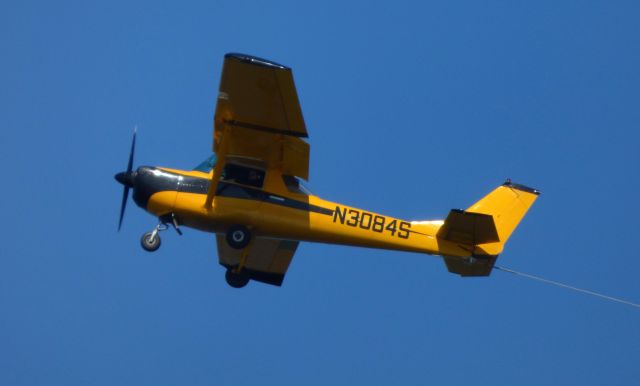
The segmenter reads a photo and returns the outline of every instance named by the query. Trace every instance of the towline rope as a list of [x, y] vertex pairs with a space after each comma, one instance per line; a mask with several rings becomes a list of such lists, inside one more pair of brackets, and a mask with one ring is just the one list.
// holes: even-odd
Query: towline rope
[[585, 289], [576, 287], [560, 282], [525, 273], [517, 271], [507, 268], [498, 266], [494, 266], [493, 268], [519, 276], [527, 278], [549, 284], [583, 293], [597, 297], [607, 300], [624, 304], [628, 305], [633, 307], [640, 308], [640, 304], [614, 297], [606, 295], [600, 293]]

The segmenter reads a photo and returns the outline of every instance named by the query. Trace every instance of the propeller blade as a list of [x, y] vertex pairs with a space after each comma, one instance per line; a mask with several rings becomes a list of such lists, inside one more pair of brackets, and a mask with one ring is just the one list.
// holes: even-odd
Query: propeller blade
[[137, 129], [137, 125], [134, 129], [133, 137], [132, 142], [129, 158], [127, 169], [127, 173], [131, 172], [132, 171], [133, 163], [135, 148], [136, 137]]
[[126, 186], [124, 188], [121, 206], [119, 221], [118, 226], [118, 231], [120, 231], [122, 224], [125, 211], [128, 198], [129, 191], [130, 187]]
[[[129, 157], [126, 173], [123, 174], [128, 178], [128, 182], [130, 185], [126, 185], [124, 182], [126, 179], [122, 181], [119, 180], [119, 182], [123, 183], [124, 187], [120, 212], [118, 227], [118, 231], [120, 231], [122, 224], [128, 198], [131, 182], [131, 176], [133, 165], [137, 129], [137, 125], [134, 130], [130, 152]], [[118, 177], [115, 178], [118, 179]]]

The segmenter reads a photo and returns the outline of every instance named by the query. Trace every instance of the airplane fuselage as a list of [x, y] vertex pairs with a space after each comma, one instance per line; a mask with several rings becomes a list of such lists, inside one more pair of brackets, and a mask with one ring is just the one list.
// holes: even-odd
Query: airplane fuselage
[[218, 184], [212, 207], [206, 207], [205, 202], [213, 171], [209, 173], [154, 167], [139, 167], [135, 174], [133, 200], [141, 207], [157, 217], [173, 214], [180, 225], [214, 233], [225, 233], [228, 228], [239, 223], [248, 227], [254, 236], [397, 250], [460, 257], [471, 257], [472, 251], [461, 245], [437, 238], [437, 233], [444, 221], [407, 221], [325, 200], [313, 195], [293, 191], [286, 186], [281, 174], [276, 171], [266, 171], [264, 185], [260, 188], [222, 180]]

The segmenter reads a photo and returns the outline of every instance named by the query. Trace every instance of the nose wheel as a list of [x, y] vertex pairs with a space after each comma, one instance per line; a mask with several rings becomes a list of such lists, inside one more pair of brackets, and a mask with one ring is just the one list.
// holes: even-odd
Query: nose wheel
[[141, 245], [143, 249], [149, 252], [153, 252], [157, 250], [161, 245], [161, 239], [156, 228], [154, 230], [143, 234], [141, 238]]

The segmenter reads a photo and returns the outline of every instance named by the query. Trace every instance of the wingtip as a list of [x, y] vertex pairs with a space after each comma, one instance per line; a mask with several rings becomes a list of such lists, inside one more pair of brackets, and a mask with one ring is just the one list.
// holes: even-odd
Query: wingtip
[[288, 67], [270, 60], [250, 55], [246, 54], [232, 52], [225, 54], [225, 58], [230, 58], [238, 60], [247, 63], [261, 66], [271, 68], [289, 70], [290, 68]]

